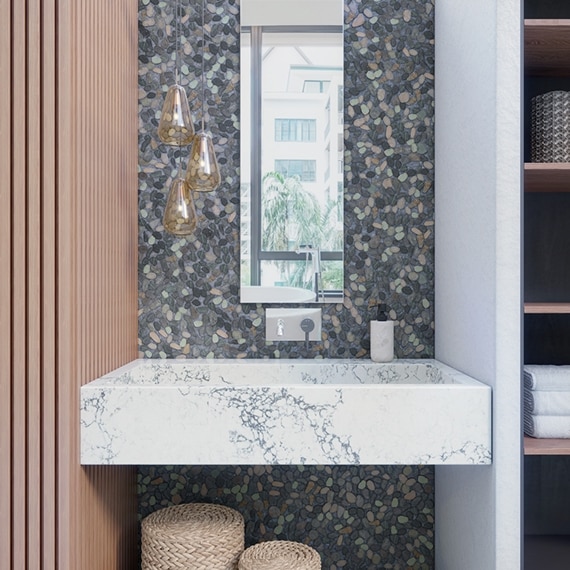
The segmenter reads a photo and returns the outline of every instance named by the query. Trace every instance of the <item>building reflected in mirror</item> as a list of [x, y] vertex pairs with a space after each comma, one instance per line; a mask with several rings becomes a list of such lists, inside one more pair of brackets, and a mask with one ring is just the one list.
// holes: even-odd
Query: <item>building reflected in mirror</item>
[[[263, 287], [264, 295], [256, 302], [290, 302], [276, 290], [274, 301], [267, 288], [291, 287], [311, 291], [315, 294], [310, 302], [338, 302], [342, 299], [343, 281], [343, 138], [344, 124], [342, 7], [337, 0], [331, 1], [339, 25], [313, 25], [306, 10], [302, 22], [278, 26], [270, 20], [262, 25], [247, 25], [248, 12], [245, 0], [241, 38], [241, 66], [241, 286], [248, 287], [247, 300], [251, 299], [256, 287]], [[255, 15], [258, 21], [261, 15], [257, 9]]]

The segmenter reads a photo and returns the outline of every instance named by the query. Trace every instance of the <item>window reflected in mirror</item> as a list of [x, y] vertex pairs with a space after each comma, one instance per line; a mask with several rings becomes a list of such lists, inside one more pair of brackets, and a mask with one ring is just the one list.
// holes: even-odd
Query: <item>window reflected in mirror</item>
[[275, 288], [275, 302], [287, 302], [284, 288], [300, 288], [315, 294], [310, 302], [338, 302], [342, 299], [343, 281], [343, 129], [343, 41], [342, 26], [243, 26], [241, 36], [241, 270], [242, 300], [255, 299], [255, 287]]

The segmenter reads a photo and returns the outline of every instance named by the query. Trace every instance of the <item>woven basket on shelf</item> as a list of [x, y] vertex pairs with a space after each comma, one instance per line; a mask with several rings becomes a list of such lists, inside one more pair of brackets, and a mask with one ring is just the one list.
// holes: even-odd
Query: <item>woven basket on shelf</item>
[[307, 545], [295, 542], [287, 541], [269, 541], [251, 546], [244, 551], [239, 560], [238, 570], [321, 570], [321, 560], [317, 551]]
[[531, 162], [570, 162], [570, 92], [562, 91], [552, 91], [532, 98], [531, 131]]
[[142, 570], [175, 570], [179, 569], [206, 570], [236, 570], [239, 558], [244, 549], [244, 519], [240, 513], [227, 507], [210, 504], [194, 503], [174, 506], [157, 511], [146, 517], [142, 522]]

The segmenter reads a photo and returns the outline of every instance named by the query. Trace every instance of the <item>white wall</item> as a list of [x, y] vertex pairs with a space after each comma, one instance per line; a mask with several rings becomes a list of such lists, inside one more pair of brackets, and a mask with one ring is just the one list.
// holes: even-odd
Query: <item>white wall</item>
[[493, 387], [493, 464], [489, 467], [438, 468], [436, 477], [436, 570], [520, 570], [521, 484], [520, 372], [521, 362], [521, 238], [521, 100], [521, 17], [519, 0], [436, 0], [436, 242], [436, 357]]

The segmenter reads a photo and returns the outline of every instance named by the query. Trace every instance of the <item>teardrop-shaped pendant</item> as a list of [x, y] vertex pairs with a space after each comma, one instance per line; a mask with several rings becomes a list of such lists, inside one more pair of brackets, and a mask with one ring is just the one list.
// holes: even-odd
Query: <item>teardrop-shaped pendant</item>
[[202, 192], [209, 192], [215, 190], [221, 182], [221, 178], [211, 135], [202, 131], [195, 135], [192, 146], [186, 174], [186, 182], [191, 189]]
[[173, 181], [168, 197], [163, 219], [163, 225], [166, 231], [172, 234], [179, 236], [189, 235], [195, 230], [197, 223], [197, 216], [191, 189], [188, 186], [185, 180], [181, 178], [178, 178]]
[[158, 134], [161, 141], [167, 144], [180, 146], [191, 144], [194, 134], [194, 129], [186, 92], [182, 86], [175, 84], [168, 89], [163, 106], [158, 129]]

